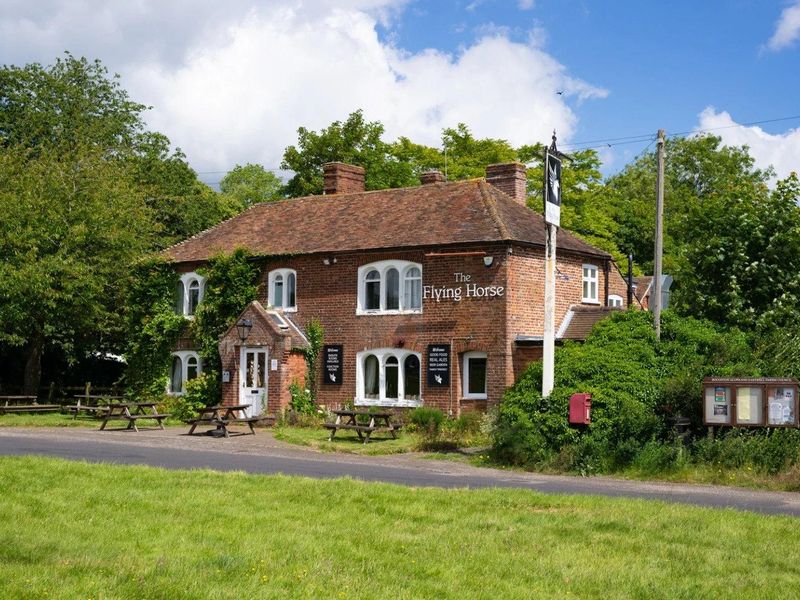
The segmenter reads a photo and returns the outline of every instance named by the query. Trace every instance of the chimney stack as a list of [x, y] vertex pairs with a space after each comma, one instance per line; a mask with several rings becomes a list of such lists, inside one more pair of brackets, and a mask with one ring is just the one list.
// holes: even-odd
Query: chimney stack
[[420, 174], [420, 180], [422, 185], [426, 185], [439, 183], [443, 183], [446, 181], [444, 175], [440, 171], [436, 170], [431, 170]]
[[324, 187], [324, 195], [337, 194], [357, 193], [365, 191], [365, 170], [361, 167], [338, 162], [331, 162], [323, 165]]
[[489, 165], [486, 169], [486, 181], [505, 193], [523, 206], [526, 206], [527, 195], [526, 190], [526, 168], [524, 164], [516, 162]]

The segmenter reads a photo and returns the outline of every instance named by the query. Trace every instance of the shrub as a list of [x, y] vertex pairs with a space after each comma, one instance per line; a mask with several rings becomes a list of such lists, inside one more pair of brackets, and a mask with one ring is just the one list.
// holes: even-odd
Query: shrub
[[441, 410], [433, 408], [421, 407], [413, 411], [410, 418], [412, 424], [424, 433], [434, 436], [438, 434], [444, 418], [444, 414]]
[[316, 414], [317, 410], [310, 390], [302, 388], [297, 381], [293, 381], [289, 386], [289, 389], [291, 397], [291, 408], [296, 414], [311, 415]]
[[[493, 453], [496, 459], [513, 464], [540, 468], [565, 467], [582, 472], [611, 471], [633, 464], [638, 458], [643, 468], [672, 461], [675, 451], [672, 445], [671, 425], [677, 415], [690, 416], [696, 431], [700, 431], [701, 379], [710, 375], [745, 376], [759, 375], [744, 335], [736, 331], [722, 331], [711, 323], [664, 313], [661, 342], [656, 342], [652, 326], [652, 315], [645, 311], [617, 312], [598, 323], [584, 343], [567, 342], [556, 351], [555, 388], [546, 400], [541, 395], [542, 363], [532, 363], [514, 386], [506, 391], [492, 435]], [[592, 423], [584, 428], [571, 427], [568, 422], [569, 397], [576, 392], [592, 393]], [[777, 449], [775, 463], [786, 458]], [[665, 450], [654, 449], [660, 443], [668, 444]]]
[[703, 438], [695, 442], [693, 449], [695, 460], [713, 465], [720, 468], [735, 469], [746, 467], [752, 467], [770, 474], [778, 473], [800, 463], [800, 431], [789, 429], [759, 430], [731, 429], [714, 438]]

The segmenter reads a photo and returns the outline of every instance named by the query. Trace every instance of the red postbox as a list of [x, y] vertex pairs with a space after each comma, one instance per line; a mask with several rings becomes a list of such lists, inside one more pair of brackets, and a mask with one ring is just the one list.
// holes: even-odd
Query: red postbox
[[591, 422], [591, 394], [585, 393], [575, 393], [570, 397], [569, 412], [569, 424], [581, 424], [586, 425]]

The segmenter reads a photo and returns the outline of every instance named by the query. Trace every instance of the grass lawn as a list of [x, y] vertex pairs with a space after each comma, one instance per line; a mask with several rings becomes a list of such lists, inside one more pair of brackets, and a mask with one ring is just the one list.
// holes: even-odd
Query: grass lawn
[[290, 443], [309, 447], [328, 452], [339, 452], [372, 455], [392, 454], [414, 452], [419, 443], [419, 436], [405, 431], [398, 432], [398, 439], [392, 439], [389, 433], [377, 432], [368, 444], [363, 444], [355, 432], [346, 430], [338, 431], [333, 441], [328, 441], [330, 432], [321, 425], [317, 427], [307, 427], [277, 426], [272, 429], [276, 439]]
[[591, 598], [789, 598], [798, 596], [800, 543], [797, 519], [640, 501], [587, 497], [547, 496], [523, 490], [456, 490], [416, 489], [344, 479], [327, 480], [100, 465], [28, 457], [0, 459], [3, 518], [0, 522], [0, 598], [76, 598], [97, 600], [139, 598], [187, 599], [210, 598]]
[[[74, 419], [72, 414], [54, 413], [24, 413], [0, 415], [0, 427], [72, 427], [99, 428], [102, 421], [99, 419], [83, 416]], [[164, 421], [164, 426], [178, 426], [185, 427], [186, 425], [177, 419], [168, 419]], [[117, 427], [122, 421], [110, 422], [109, 427]], [[149, 427], [153, 421], [145, 421], [142, 426]]]

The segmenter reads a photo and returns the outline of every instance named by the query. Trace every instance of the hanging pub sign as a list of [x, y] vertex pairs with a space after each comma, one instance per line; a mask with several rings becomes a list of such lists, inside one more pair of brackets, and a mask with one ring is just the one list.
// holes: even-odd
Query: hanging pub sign
[[429, 387], [444, 387], [450, 385], [450, 344], [429, 344], [427, 354], [427, 382]]
[[562, 167], [560, 159], [555, 148], [555, 135], [553, 145], [545, 151], [544, 198], [544, 214], [546, 223], [560, 227], [560, 209], [562, 196], [561, 181], [561, 177]]
[[323, 384], [342, 385], [343, 345], [325, 345], [323, 348]]

